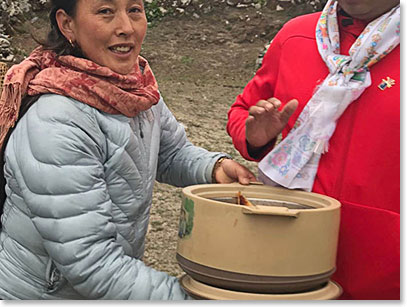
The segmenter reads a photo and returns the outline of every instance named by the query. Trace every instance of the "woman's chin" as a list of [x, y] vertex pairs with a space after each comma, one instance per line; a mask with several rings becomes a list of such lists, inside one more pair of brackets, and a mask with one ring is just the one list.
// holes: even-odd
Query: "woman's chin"
[[119, 65], [121, 66], [116, 65], [108, 66], [111, 70], [119, 74], [124, 75], [130, 74], [133, 70], [133, 68], [135, 64], [130, 64], [126, 65]]

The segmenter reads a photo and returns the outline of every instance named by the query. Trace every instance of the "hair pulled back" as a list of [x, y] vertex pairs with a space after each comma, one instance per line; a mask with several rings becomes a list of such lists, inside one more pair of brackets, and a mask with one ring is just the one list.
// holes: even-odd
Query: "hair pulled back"
[[41, 42], [41, 44], [45, 49], [54, 51], [58, 55], [70, 55], [82, 57], [80, 50], [76, 45], [72, 46], [59, 29], [56, 18], [56, 12], [60, 9], [64, 10], [66, 14], [71, 17], [75, 17], [78, 0], [51, 0], [50, 3], [49, 22], [50, 20], [50, 30], [47, 37], [45, 41]]

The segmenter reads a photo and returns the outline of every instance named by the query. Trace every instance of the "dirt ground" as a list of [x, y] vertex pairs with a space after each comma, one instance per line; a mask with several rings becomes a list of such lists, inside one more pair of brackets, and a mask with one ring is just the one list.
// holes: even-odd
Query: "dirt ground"
[[[256, 173], [256, 164], [243, 160], [235, 149], [225, 129], [228, 109], [253, 75], [256, 67], [256, 59], [284, 22], [293, 16], [284, 11], [274, 11], [265, 9], [260, 12], [252, 7], [242, 9], [234, 7], [226, 7], [221, 10], [213, 11], [198, 18], [193, 16], [167, 17], [149, 29], [141, 53], [150, 63], [158, 81], [161, 93], [169, 107], [181, 123], [185, 126], [187, 134], [192, 143], [212, 151], [221, 151], [227, 153]], [[178, 219], [180, 210], [182, 189], [156, 183], [149, 231], [147, 236], [144, 260], [147, 265], [175, 276], [181, 276], [182, 272], [175, 259], [177, 244]], [[20, 47], [22, 51], [21, 55], [27, 54], [37, 45], [27, 33], [31, 32], [40, 36], [46, 31], [44, 14], [41, 19], [27, 21], [20, 34], [13, 37], [13, 45]]]
[[[243, 9], [231, 8], [220, 12], [215, 12], [197, 19], [193, 17], [175, 18], [167, 18], [148, 32], [142, 53], [149, 61], [156, 75], [164, 99], [176, 117], [186, 128], [187, 135], [194, 144], [209, 150], [226, 152], [255, 172], [257, 165], [243, 160], [235, 149], [226, 131], [227, 111], [237, 96], [254, 74], [258, 55], [280, 27], [286, 15], [274, 11], [260, 16], [255, 9]], [[165, 271], [176, 276], [181, 276], [182, 272], [175, 259], [177, 241], [178, 219], [181, 201], [181, 189], [162, 184], [156, 184], [149, 231], [146, 243], [145, 262], [156, 269]]]

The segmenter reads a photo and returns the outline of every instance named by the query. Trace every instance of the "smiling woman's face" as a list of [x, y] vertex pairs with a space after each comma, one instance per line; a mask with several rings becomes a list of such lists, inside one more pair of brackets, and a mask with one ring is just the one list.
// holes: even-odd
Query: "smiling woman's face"
[[72, 18], [61, 12], [57, 12], [57, 18], [60, 29], [66, 38], [78, 45], [86, 58], [100, 65], [105, 66], [118, 73], [123, 74], [127, 74], [131, 72], [137, 61], [146, 32], [147, 28], [147, 23], [142, 0], [78, 0], [75, 14]]
[[344, 11], [354, 18], [366, 21], [371, 21], [385, 13], [395, 6], [401, 2], [398, 0], [338, 0], [339, 4]]

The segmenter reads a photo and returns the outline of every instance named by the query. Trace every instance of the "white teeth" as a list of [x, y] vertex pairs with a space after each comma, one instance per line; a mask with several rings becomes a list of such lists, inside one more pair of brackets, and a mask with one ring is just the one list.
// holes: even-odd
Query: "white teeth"
[[115, 47], [112, 47], [112, 50], [115, 51], [124, 53], [129, 52], [131, 48], [127, 46], [119, 46]]

